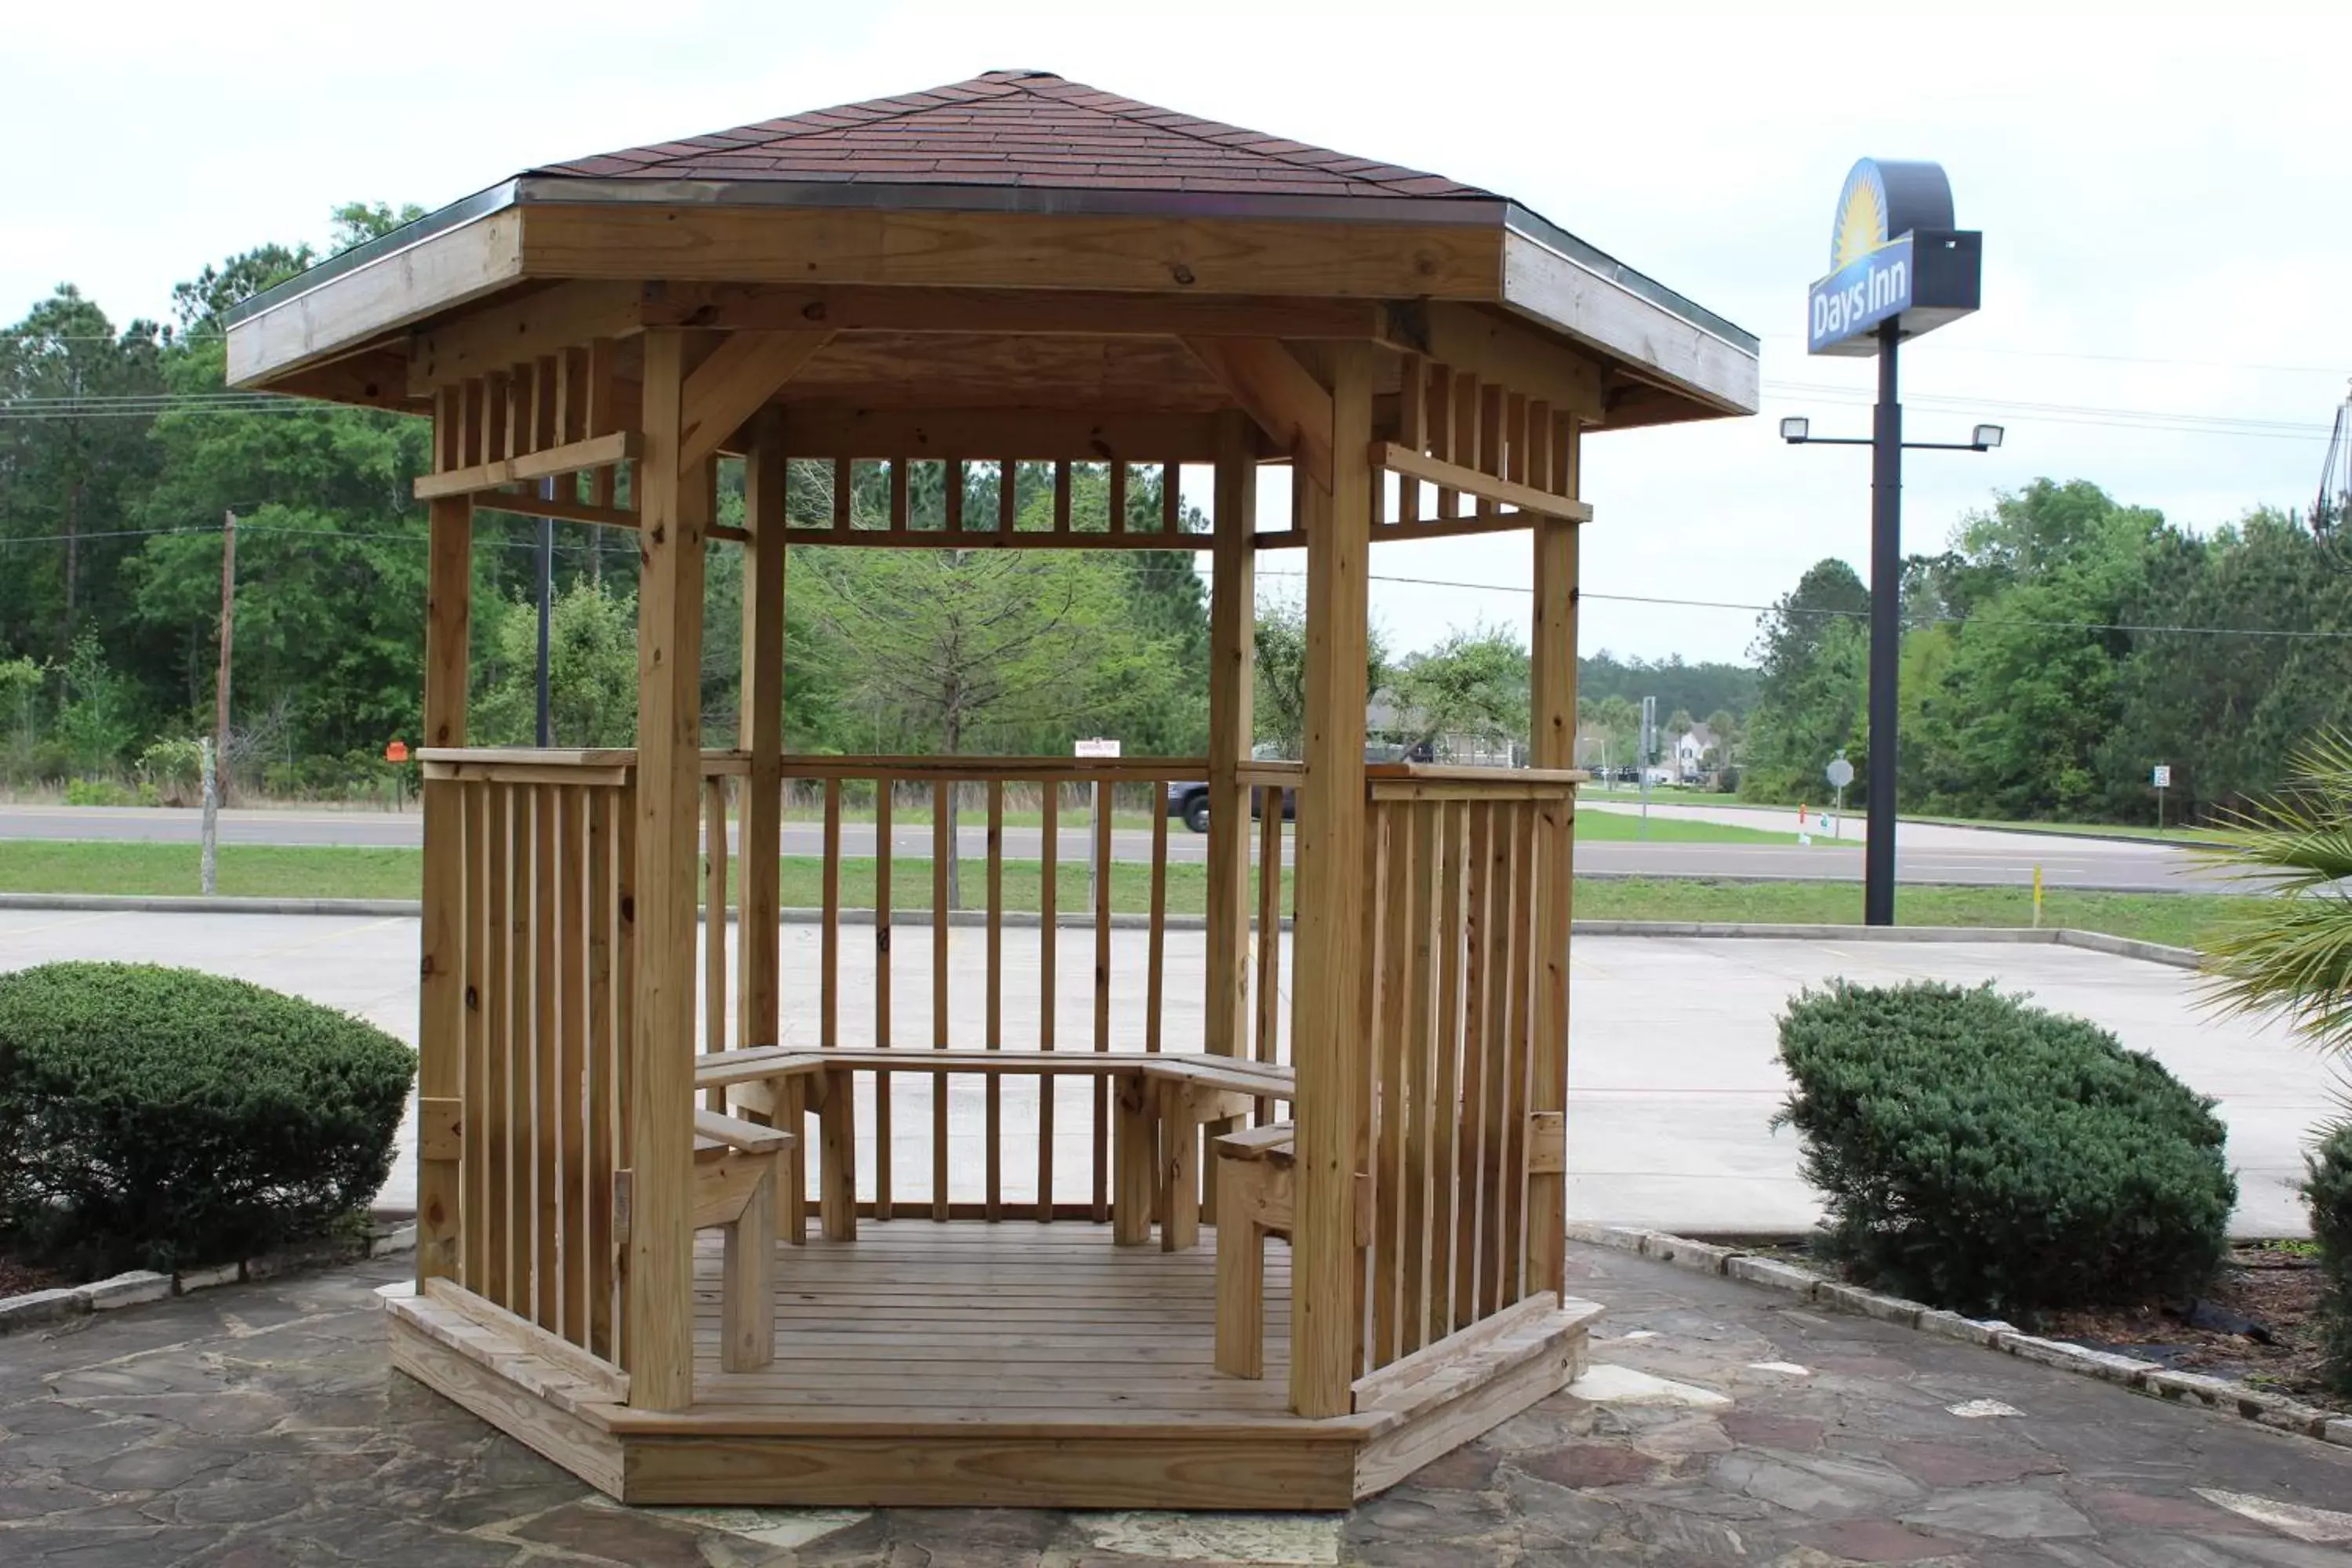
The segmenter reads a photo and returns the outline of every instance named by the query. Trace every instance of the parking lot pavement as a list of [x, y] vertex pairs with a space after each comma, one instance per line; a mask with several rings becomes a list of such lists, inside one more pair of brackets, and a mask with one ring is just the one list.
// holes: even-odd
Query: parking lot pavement
[[[2323, 1062], [2276, 1026], [2215, 1017], [2203, 1008], [2193, 973], [2069, 947], [1999, 943], [1581, 937], [1572, 950], [1570, 1206], [1576, 1218], [1699, 1232], [1796, 1231], [1812, 1224], [1818, 1206], [1799, 1176], [1797, 1139], [1767, 1125], [1786, 1090], [1775, 1053], [1775, 1016], [1793, 993], [1837, 975], [1876, 984], [1925, 978], [2029, 992], [2040, 1005], [2094, 1018], [2220, 1102], [2242, 1191], [2233, 1226], [2241, 1236], [2301, 1235], [2307, 1229], [2297, 1193], [2305, 1131], [2327, 1110], [2330, 1079]], [[417, 931], [414, 920], [276, 916], [209, 916], [0, 910], [0, 970], [69, 957], [183, 963], [252, 980], [351, 1011], [413, 1043], [416, 1022]], [[929, 1079], [911, 1073], [894, 1079], [894, 1177], [908, 1194], [929, 1194]], [[929, 1045], [929, 929], [895, 928], [892, 1001], [902, 1046]], [[815, 925], [782, 927], [785, 1042], [813, 1044], [819, 960]], [[1174, 931], [1167, 935], [1166, 1041], [1172, 1049], [1200, 1038], [1201, 934]], [[1145, 933], [1113, 933], [1111, 1047], [1141, 1048]], [[1037, 1032], [1036, 932], [1005, 931], [1004, 1038], [1016, 1046]], [[984, 931], [962, 928], [950, 934], [950, 1016], [954, 1039], [976, 1031], [984, 995]], [[979, 1197], [984, 1110], [978, 1084], [950, 1087], [950, 1191]], [[1064, 1080], [1055, 1111], [1057, 1167], [1082, 1173], [1091, 1152], [1089, 1087]], [[873, 1016], [870, 951], [856, 937], [845, 943], [840, 1017], [862, 1027]], [[1063, 987], [1056, 1032], [1064, 1047], [1092, 1044], [1092, 997], [1085, 986]], [[1002, 1107], [1010, 1137], [1034, 1137], [1035, 1085], [1006, 1082]], [[401, 1158], [379, 1205], [395, 1211], [414, 1204], [413, 1129], [403, 1127]], [[1056, 962], [1066, 976], [1092, 973], [1092, 931], [1065, 928]], [[1006, 1171], [1008, 1200], [1034, 1195], [1015, 1188], [1035, 1163], [1015, 1159]]]

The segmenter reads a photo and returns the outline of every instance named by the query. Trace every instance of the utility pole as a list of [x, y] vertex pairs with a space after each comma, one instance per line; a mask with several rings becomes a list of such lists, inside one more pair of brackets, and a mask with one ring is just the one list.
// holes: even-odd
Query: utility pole
[[235, 550], [236, 517], [233, 510], [225, 511], [221, 599], [215, 694], [215, 746], [219, 797], [226, 801], [230, 792], [230, 707], [235, 590]]

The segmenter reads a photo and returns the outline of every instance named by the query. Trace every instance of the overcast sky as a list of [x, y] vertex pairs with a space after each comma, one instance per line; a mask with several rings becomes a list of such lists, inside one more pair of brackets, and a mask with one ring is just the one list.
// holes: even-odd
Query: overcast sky
[[[266, 240], [324, 239], [329, 208], [350, 198], [440, 205], [530, 165], [1017, 68], [1043, 69], [1169, 107], [1495, 188], [1764, 338], [1760, 417], [1594, 437], [1587, 447], [1584, 651], [1739, 658], [1753, 637], [1752, 612], [1628, 603], [1611, 595], [1761, 604], [1828, 553], [1866, 565], [1867, 453], [1780, 445], [1777, 418], [1809, 412], [1817, 434], [1867, 434], [1871, 362], [1809, 359], [1802, 349], [1805, 285], [1827, 270], [1834, 198], [1857, 156], [1935, 158], [1949, 171], [1960, 225], [1985, 232], [1984, 310], [1906, 350], [1909, 435], [1958, 440], [1978, 416], [2009, 427], [1998, 454], [1915, 454], [1908, 468], [1906, 544], [1935, 548], [1967, 510], [2039, 475], [2085, 479], [2203, 529], [2261, 503], [2307, 506], [2352, 360], [2352, 205], [2343, 119], [2352, 27], [2344, 16], [1903, 16], [1887, 5], [1767, 20], [1651, 9], [1637, 16], [1571, 10], [1093, 5], [1054, 10], [585, 0], [307, 5], [245, 11], [86, 2], [12, 13], [0, 143], [16, 150], [0, 184], [0, 310], [10, 321], [60, 280], [73, 279], [120, 321], [166, 312], [170, 286], [206, 261]], [[1505, 586], [1499, 592], [1376, 581], [1374, 613], [1401, 650], [1480, 618], [1525, 626], [1526, 542], [1512, 536], [1384, 548], [1376, 574]]]

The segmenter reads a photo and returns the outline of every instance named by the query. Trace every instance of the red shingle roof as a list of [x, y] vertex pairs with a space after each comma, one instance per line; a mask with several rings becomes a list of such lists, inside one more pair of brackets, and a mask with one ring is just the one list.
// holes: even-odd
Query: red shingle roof
[[1160, 109], [1040, 71], [992, 71], [971, 80], [549, 166], [531, 174], [624, 179], [921, 184], [1241, 194], [1287, 196], [1353, 196], [1497, 199], [1490, 193], [1437, 176]]

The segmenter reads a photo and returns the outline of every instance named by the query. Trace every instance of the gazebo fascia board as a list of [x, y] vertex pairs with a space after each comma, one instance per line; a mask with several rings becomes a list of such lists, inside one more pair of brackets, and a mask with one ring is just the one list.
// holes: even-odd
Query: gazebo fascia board
[[[1299, 339], [1358, 337], [1446, 358], [1425, 336], [1445, 303], [1487, 308], [1538, 345], [1515, 358], [1563, 363], [1562, 347], [1590, 359], [1593, 392], [1568, 406], [1597, 426], [1693, 418], [1753, 412], [1759, 401], [1755, 340], [1506, 202], [1359, 198], [1173, 200], [1153, 193], [1080, 193], [1096, 200], [983, 204], [978, 197], [1034, 195], [954, 186], [858, 187], [856, 204], [794, 203], [780, 196], [826, 193], [828, 187], [717, 184], [681, 203], [670, 183], [525, 178], [458, 204], [454, 226], [428, 217], [257, 296], [231, 318], [228, 373], [232, 385], [412, 408], [437, 373], [420, 370], [436, 340], [461, 336], [476, 311], [530, 312], [532, 284], [612, 284], [563, 296], [607, 316], [614, 335], [656, 324], [746, 329], [818, 304], [839, 331], [920, 331], [954, 314], [952, 294], [982, 289], [1004, 296], [965, 320], [1003, 332], [1139, 335], [1189, 331]], [[838, 308], [820, 300], [823, 289], [848, 290]], [[474, 339], [507, 334], [503, 316]], [[530, 346], [507, 336], [509, 358]]]

